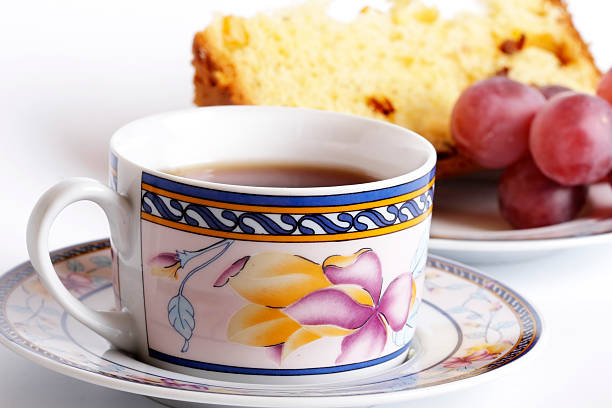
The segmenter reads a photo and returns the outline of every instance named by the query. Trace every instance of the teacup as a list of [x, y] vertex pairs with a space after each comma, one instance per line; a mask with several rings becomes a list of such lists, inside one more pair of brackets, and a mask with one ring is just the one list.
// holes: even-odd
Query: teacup
[[[48, 291], [70, 314], [116, 346], [153, 365], [187, 374], [244, 381], [308, 381], [372, 373], [402, 363], [408, 351], [422, 294], [433, 194], [436, 153], [430, 143], [413, 132], [391, 124], [350, 115], [297, 108], [232, 106], [190, 109], [137, 120], [116, 131], [110, 142], [110, 188], [95, 180], [76, 178], [63, 181], [46, 192], [33, 210], [28, 227], [28, 248], [31, 260]], [[84, 199], [100, 204], [109, 219], [117, 311], [92, 311], [64, 288], [50, 261], [47, 240], [52, 221], [65, 206]], [[273, 161], [277, 160], [321, 163], [362, 168], [380, 181], [335, 187], [277, 188], [221, 184], [175, 176], [162, 170], [188, 165], [238, 160]]]

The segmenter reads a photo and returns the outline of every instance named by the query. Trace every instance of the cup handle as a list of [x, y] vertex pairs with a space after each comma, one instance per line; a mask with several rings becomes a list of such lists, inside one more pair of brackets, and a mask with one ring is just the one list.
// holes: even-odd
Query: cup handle
[[48, 243], [49, 231], [56, 216], [68, 205], [81, 200], [91, 201], [99, 205], [105, 213], [109, 223], [111, 238], [119, 252], [129, 250], [131, 244], [129, 237], [130, 207], [126, 199], [103, 184], [95, 180], [84, 178], [71, 178], [57, 184], [43, 194], [35, 206], [29, 219], [27, 230], [27, 245], [31, 262], [44, 286], [55, 299], [68, 313], [119, 348], [131, 352], [136, 351], [136, 338], [131, 317], [127, 311], [111, 312], [93, 310], [81, 302], [68, 291], [59, 278], [54, 268], [49, 254]]

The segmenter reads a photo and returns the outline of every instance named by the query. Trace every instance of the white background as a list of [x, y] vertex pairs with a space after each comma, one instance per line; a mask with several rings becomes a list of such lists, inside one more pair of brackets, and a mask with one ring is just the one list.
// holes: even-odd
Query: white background
[[[210, 10], [248, 14], [259, 8], [293, 3], [289, 1], [114, 1], [21, 0], [0, 3], [0, 187], [0, 272], [26, 260], [25, 227], [30, 210], [43, 191], [62, 179], [72, 176], [86, 176], [106, 181], [108, 140], [115, 129], [133, 119], [154, 113], [192, 106], [192, 70], [190, 56], [192, 36], [210, 20]], [[532, 364], [491, 383], [409, 404], [415, 407], [514, 407], [518, 406], [595, 407], [612, 407], [611, 368], [612, 252], [609, 247], [601, 246], [566, 252], [532, 262], [510, 265], [486, 265], [482, 269], [523, 293], [539, 307], [547, 323], [549, 341], [540, 355]], [[68, 378], [35, 365], [0, 346], [0, 407], [149, 407], [158, 405], [142, 397], [107, 389]], [[569, 0], [576, 25], [591, 46], [601, 69], [612, 66], [611, 28], [612, 4], [607, 0]], [[107, 235], [107, 227], [101, 211], [86, 202], [72, 206], [59, 217], [50, 240], [52, 249]]]

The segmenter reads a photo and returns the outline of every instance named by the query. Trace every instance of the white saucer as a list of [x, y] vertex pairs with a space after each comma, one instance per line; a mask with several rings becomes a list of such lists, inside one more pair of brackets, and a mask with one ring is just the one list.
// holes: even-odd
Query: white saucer
[[512, 262], [538, 257], [554, 251], [601, 243], [612, 242], [612, 190], [607, 182], [590, 186], [586, 209], [576, 220], [548, 227], [528, 229], [513, 229], [500, 215], [497, 195], [498, 173], [481, 173], [453, 179], [437, 181], [429, 247], [432, 252], [470, 263]]
[[[216, 381], [174, 373], [148, 365], [110, 347], [108, 343], [68, 315], [47, 294], [28, 262], [16, 267], [0, 277], [0, 341], [15, 352], [43, 366], [63, 374], [106, 387], [152, 397], [170, 406], [194, 407], [206, 404], [219, 406], [318, 407], [355, 407], [399, 402], [437, 394], [482, 382], [521, 364], [534, 354], [532, 350], [541, 342], [542, 323], [534, 308], [518, 294], [500, 283], [469, 268], [438, 257], [430, 257], [428, 261], [426, 291], [420, 310], [417, 334], [411, 346], [410, 358], [399, 366], [378, 374], [354, 380], [316, 385], [259, 385], [239, 382], [239, 377], [234, 381]], [[54, 252], [52, 256], [61, 277], [68, 288], [90, 306], [99, 309], [110, 309], [113, 297], [110, 281], [110, 257], [107, 239], [78, 245]]]

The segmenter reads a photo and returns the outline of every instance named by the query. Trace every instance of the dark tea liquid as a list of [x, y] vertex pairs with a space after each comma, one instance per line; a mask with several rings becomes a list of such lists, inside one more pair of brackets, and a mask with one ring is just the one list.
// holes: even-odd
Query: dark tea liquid
[[347, 167], [317, 164], [293, 163], [253, 162], [222, 163], [203, 164], [176, 168], [165, 171], [170, 174], [193, 179], [227, 184], [249, 186], [294, 188], [338, 186], [366, 183], [380, 180], [359, 169]]

